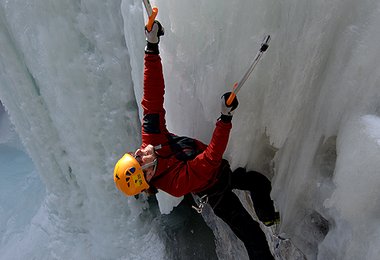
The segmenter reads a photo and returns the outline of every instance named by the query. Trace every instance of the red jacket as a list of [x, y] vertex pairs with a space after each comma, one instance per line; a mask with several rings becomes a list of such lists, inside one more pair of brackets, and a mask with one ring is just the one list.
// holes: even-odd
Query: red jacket
[[[226, 148], [232, 124], [219, 121], [217, 121], [210, 144], [207, 146], [196, 139], [197, 148], [201, 151], [194, 159], [187, 161], [177, 160], [169, 146], [163, 146], [163, 148], [157, 151], [159, 155], [156, 172], [150, 182], [151, 185], [168, 193], [178, 197], [193, 192], [200, 192], [210, 187], [215, 183], [221, 163], [223, 154]], [[146, 54], [144, 58], [144, 93], [142, 103], [141, 101], [144, 115], [142, 127], [142, 148], [150, 144], [154, 146], [167, 143], [170, 134], [166, 127], [164, 104], [164, 83], [161, 60], [160, 56], [155, 54]]]

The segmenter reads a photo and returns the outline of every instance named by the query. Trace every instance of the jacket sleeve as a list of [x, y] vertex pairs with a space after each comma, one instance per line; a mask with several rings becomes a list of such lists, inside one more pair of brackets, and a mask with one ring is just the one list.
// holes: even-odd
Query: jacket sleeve
[[187, 167], [183, 167], [180, 173], [176, 177], [172, 184], [172, 194], [175, 196], [180, 196], [192, 192], [197, 192], [203, 190], [203, 188], [211, 183], [215, 182], [223, 157], [225, 151], [227, 146], [230, 132], [232, 125], [231, 123], [225, 123], [221, 121], [218, 121], [214, 130], [212, 138], [209, 144], [205, 150], [192, 160], [187, 162]]
[[164, 84], [163, 72], [160, 55], [154, 54], [145, 54], [144, 61], [144, 71], [143, 94], [143, 98], [141, 104], [143, 109], [142, 138], [143, 144], [150, 144], [155, 145], [163, 141], [161, 140], [167, 132], [165, 117], [165, 111], [163, 106], [164, 102], [165, 85]]
[[227, 147], [229, 137], [232, 126], [232, 122], [226, 123], [220, 120], [217, 122], [210, 142], [206, 149], [194, 159], [194, 163], [197, 163], [197, 160], [200, 160], [212, 167], [214, 166], [219, 167], [221, 162], [223, 158], [223, 155]]

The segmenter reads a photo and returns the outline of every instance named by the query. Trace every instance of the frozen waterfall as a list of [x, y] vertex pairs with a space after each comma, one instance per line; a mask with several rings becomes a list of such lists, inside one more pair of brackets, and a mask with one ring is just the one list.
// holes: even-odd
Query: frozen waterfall
[[[310, 259], [377, 259], [380, 252], [379, 208], [380, 186], [380, 53], [377, 40], [380, 34], [380, 2], [372, 0], [283, 0], [186, 1], [174, 0], [151, 0], [159, 9], [158, 18], [167, 31], [160, 44], [166, 85], [167, 128], [180, 135], [188, 135], [208, 143], [219, 111], [220, 96], [231, 89], [235, 81], [239, 80], [254, 56], [264, 35], [272, 35], [270, 47], [238, 96], [240, 105], [233, 118], [233, 129], [226, 155], [233, 167], [244, 166], [264, 173], [273, 182], [272, 196], [283, 220], [276, 232], [288, 240], [281, 242], [271, 237], [271, 230], [266, 230], [277, 259], [301, 259], [298, 251], [283, 244], [290, 241]], [[154, 200], [145, 198], [126, 198], [116, 190], [112, 177], [113, 164], [124, 152], [136, 149], [140, 143], [140, 108], [144, 45], [144, 15], [141, 0], [99, 1], [0, 0], [0, 99], [6, 110], [0, 105], [0, 172], [2, 179], [0, 186], [0, 259], [216, 259], [247, 259], [246, 252], [225, 226], [211, 214], [204, 215], [210, 229], [197, 217], [190, 223], [184, 220], [192, 214], [179, 207], [169, 215], [161, 214]], [[164, 196], [160, 201], [161, 210], [172, 208], [173, 200]]]

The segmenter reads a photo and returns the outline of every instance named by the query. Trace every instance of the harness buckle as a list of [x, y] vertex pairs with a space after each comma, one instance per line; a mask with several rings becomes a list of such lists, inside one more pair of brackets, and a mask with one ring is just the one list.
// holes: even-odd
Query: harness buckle
[[197, 196], [197, 199], [196, 197], [195, 201], [197, 205], [195, 207], [194, 205], [191, 207], [197, 211], [197, 213], [201, 214], [205, 205], [208, 203], [208, 198], [207, 194], [206, 194], [201, 197]]

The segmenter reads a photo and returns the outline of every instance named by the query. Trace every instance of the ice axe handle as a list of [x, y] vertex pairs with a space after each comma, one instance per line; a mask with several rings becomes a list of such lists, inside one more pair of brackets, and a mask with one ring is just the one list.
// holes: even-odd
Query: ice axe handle
[[151, 31], [153, 24], [158, 13], [158, 9], [157, 7], [153, 7], [152, 9], [152, 13], [149, 17], [148, 21], [146, 25], [146, 27], [149, 33]]
[[235, 83], [233, 87], [233, 89], [226, 103], [227, 106], [230, 106], [235, 98], [237, 93], [243, 85], [248, 78], [251, 73], [257, 64], [260, 58], [264, 52], [268, 49], [270, 40], [270, 35], [267, 35], [264, 39], [261, 46], [259, 51], [254, 60], [254, 61], [249, 68], [243, 77], [240, 81]]
[[270, 40], [270, 38], [271, 40], [270, 35], [267, 35], [264, 39], [260, 49], [260, 52], [264, 52], [268, 49]]

